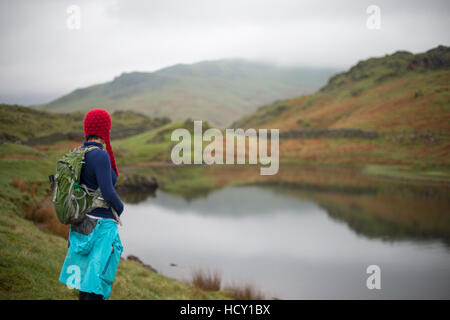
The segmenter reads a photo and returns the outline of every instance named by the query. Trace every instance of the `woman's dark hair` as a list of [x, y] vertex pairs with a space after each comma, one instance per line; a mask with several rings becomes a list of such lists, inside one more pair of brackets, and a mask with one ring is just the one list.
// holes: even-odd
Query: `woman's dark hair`
[[101, 138], [95, 135], [90, 135], [86, 137], [86, 141], [95, 140], [102, 140]]

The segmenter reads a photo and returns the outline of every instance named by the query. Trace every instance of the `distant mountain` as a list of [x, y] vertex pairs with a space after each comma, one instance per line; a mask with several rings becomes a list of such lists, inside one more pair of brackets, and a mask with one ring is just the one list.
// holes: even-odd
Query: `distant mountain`
[[280, 67], [237, 59], [227, 59], [223, 60], [201, 62], [189, 65], [179, 64], [153, 72], [138, 72], [124, 73], [117, 77], [113, 81], [76, 90], [64, 96], [39, 107], [49, 111], [62, 112], [85, 111], [95, 106], [101, 106], [110, 111], [119, 110], [131, 110], [155, 117], [167, 116], [174, 120], [183, 120], [187, 118], [206, 120], [217, 126], [225, 126], [245, 115], [256, 110], [260, 106], [276, 100], [313, 92], [325, 84], [328, 78], [337, 71], [330, 69], [294, 68]]

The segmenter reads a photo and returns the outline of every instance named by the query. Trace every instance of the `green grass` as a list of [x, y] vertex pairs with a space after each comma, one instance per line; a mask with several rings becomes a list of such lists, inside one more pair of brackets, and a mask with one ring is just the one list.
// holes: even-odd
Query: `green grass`
[[[193, 139], [193, 121], [189, 120], [185, 120], [187, 121], [170, 123], [158, 128], [130, 137], [113, 141], [112, 143], [118, 155], [117, 160], [120, 165], [131, 165], [139, 163], [160, 162], [164, 162], [171, 163], [171, 152], [173, 147], [180, 142], [178, 141], [171, 141], [171, 136], [173, 131], [180, 128], [187, 129], [191, 134], [191, 139]], [[194, 153], [195, 152], [193, 140], [191, 140], [191, 163], [193, 163]], [[211, 126], [206, 122], [202, 122], [202, 128], [203, 132]], [[203, 142], [203, 147], [209, 143]]]
[[[48, 194], [47, 174], [53, 172], [56, 159], [66, 150], [56, 149], [51, 149], [46, 152], [42, 151], [38, 160], [0, 158], [0, 299], [77, 299], [77, 291], [68, 289], [65, 285], [58, 281], [60, 269], [63, 263], [67, 249], [67, 241], [60, 237], [40, 229], [31, 221], [25, 219], [25, 208], [32, 203], [37, 203]], [[111, 299], [230, 299], [230, 295], [222, 291], [206, 291], [193, 287], [181, 282], [150, 271], [133, 261], [121, 260], [112, 293]], [[36, 154], [30, 148], [9, 144], [2, 144], [0, 148], [0, 154]], [[22, 179], [26, 182], [25, 187], [34, 184], [38, 187], [35, 194], [30, 194], [27, 190], [21, 191], [12, 186], [12, 181], [18, 178]]]
[[[0, 143], [5, 142], [16, 142], [29, 143], [31, 140], [35, 145], [39, 139], [45, 139], [45, 144], [66, 139], [68, 134], [73, 135], [72, 139], [83, 139], [83, 121], [85, 113], [79, 112], [75, 112], [64, 114], [53, 113], [34, 109], [17, 105], [10, 105], [0, 104]], [[144, 115], [130, 111], [121, 111], [120, 110], [111, 114], [113, 126], [111, 132], [111, 137], [124, 137], [155, 128], [170, 122], [169, 118], [150, 118]]]
[[127, 165], [141, 162], [162, 161], [170, 158], [170, 148], [172, 144], [169, 137], [160, 142], [150, 143], [151, 139], [155, 137], [160, 131], [172, 127], [172, 123], [159, 129], [149, 131], [124, 139], [112, 141], [112, 145], [116, 148], [118, 156], [117, 159], [118, 163], [122, 165]]
[[450, 168], [446, 167], [433, 167], [421, 169], [408, 166], [398, 166], [376, 165], [368, 165], [363, 169], [363, 173], [372, 176], [382, 177], [386, 178], [403, 179], [414, 181], [439, 182], [450, 183]]
[[[19, 217], [14, 213], [2, 210], [0, 217], [0, 250], [2, 259], [0, 261], [0, 299], [77, 299], [77, 290], [71, 290], [58, 281], [59, 274], [67, 249], [67, 244], [66, 240], [38, 229], [32, 222]], [[225, 292], [217, 291], [206, 291], [195, 288], [181, 282], [150, 271], [133, 261], [121, 260], [112, 292], [111, 299], [230, 299]]]
[[32, 147], [20, 144], [9, 143], [5, 143], [1, 145], [0, 146], [0, 156], [13, 155], [32, 156], [36, 156], [40, 155], [40, 152], [33, 148]]

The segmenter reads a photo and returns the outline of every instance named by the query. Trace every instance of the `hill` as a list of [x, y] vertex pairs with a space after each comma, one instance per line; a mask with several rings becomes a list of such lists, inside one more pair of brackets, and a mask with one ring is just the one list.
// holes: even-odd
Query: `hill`
[[450, 166], [450, 47], [440, 46], [418, 55], [403, 51], [378, 58], [372, 58], [358, 63], [349, 70], [331, 77], [327, 84], [314, 94], [281, 101], [261, 107], [254, 113], [234, 122], [233, 127], [254, 128], [280, 128], [280, 149], [282, 159], [293, 159], [298, 162], [320, 162], [407, 165], [424, 167], [431, 166]]
[[[83, 121], [85, 114], [81, 112], [76, 112], [65, 114], [54, 113], [41, 110], [35, 110], [27, 107], [16, 105], [0, 105], [0, 144], [7, 142], [32, 145], [41, 144], [46, 144], [64, 140], [76, 140], [81, 141], [83, 138]], [[113, 125], [111, 131], [111, 136], [113, 139], [126, 137], [159, 127], [170, 122], [169, 118], [151, 118], [145, 115], [130, 111], [116, 111], [111, 114]]]
[[153, 72], [138, 72], [124, 73], [109, 82], [75, 90], [64, 96], [39, 107], [46, 110], [60, 112], [86, 111], [94, 106], [102, 106], [109, 111], [120, 110], [131, 110], [155, 117], [162, 117], [167, 116], [174, 120], [182, 120], [189, 118], [206, 120], [215, 125], [226, 126], [248, 113], [255, 111], [257, 107], [275, 100], [313, 92], [323, 85], [336, 70], [329, 69], [287, 68], [236, 59], [222, 60], [201, 62], [189, 65], [179, 64]]

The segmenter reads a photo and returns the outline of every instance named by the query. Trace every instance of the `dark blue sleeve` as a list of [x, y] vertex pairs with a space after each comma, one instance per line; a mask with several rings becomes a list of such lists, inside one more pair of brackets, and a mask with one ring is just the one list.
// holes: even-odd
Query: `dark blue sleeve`
[[97, 182], [102, 194], [103, 198], [108, 204], [114, 208], [119, 215], [123, 212], [124, 207], [123, 204], [115, 190], [112, 179], [112, 171], [108, 154], [103, 151], [101, 152], [96, 152], [94, 155], [93, 163], [95, 163], [95, 171]]

